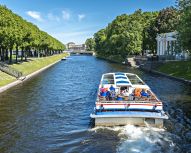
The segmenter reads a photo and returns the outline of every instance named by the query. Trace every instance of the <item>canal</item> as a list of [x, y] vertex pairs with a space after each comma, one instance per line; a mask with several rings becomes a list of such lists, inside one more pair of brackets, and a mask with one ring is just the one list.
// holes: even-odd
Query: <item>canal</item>
[[[182, 83], [163, 77], [147, 73], [120, 65], [101, 60], [91, 56], [71, 56], [68, 60], [60, 62], [34, 78], [22, 84], [15, 87], [0, 95], [0, 153], [80, 153], [113, 153], [117, 152], [122, 153], [172, 153], [187, 153], [191, 152], [191, 87]], [[107, 128], [100, 127], [96, 128], [91, 126], [91, 121], [89, 115], [93, 109], [98, 85], [102, 74], [108, 72], [112, 72], [117, 71], [132, 72], [138, 74], [152, 89], [164, 103], [164, 109], [170, 114], [170, 119], [166, 121], [164, 129], [151, 128], [147, 127], [138, 127], [127, 125], [127, 126]]]

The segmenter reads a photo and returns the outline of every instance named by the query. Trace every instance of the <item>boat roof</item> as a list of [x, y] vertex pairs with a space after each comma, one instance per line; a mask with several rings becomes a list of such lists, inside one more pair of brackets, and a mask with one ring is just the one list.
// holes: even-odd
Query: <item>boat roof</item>
[[149, 89], [149, 86], [145, 84], [143, 80], [142, 80], [135, 74], [131, 73], [115, 72], [113, 73], [106, 73], [102, 75], [101, 84], [102, 85], [113, 85], [117, 87], [124, 86], [129, 86], [137, 88], [144, 88]]

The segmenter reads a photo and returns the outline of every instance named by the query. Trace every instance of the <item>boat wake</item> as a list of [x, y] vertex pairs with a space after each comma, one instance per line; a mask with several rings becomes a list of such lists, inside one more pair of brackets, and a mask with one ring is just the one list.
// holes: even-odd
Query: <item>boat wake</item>
[[112, 132], [117, 133], [117, 137], [119, 137], [119, 142], [117, 146], [116, 147], [116, 152], [119, 153], [157, 153], [171, 153], [176, 152], [179, 150], [173, 142], [171, 138], [171, 134], [163, 129], [156, 128], [150, 127], [138, 127], [131, 125], [125, 125], [127, 126], [118, 127], [120, 126], [112, 127], [96, 127], [91, 129], [91, 131], [97, 132], [99, 131], [108, 130]]

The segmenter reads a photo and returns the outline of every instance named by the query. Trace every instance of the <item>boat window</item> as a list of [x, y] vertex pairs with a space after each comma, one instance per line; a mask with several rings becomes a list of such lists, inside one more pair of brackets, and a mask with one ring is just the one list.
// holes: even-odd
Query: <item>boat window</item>
[[105, 75], [104, 75], [103, 79], [102, 84], [114, 84], [114, 78], [113, 74], [107, 74]]
[[128, 77], [132, 85], [133, 84], [144, 85], [144, 82], [139, 79], [136, 75], [127, 75], [129, 74], [125, 75]]
[[126, 77], [122, 76], [118, 76], [114, 78], [118, 79], [128, 79]]

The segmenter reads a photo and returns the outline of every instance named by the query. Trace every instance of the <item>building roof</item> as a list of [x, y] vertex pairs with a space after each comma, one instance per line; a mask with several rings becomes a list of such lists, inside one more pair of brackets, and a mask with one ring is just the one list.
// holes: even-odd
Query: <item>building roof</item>
[[175, 32], [166, 33], [162, 33], [157, 35], [156, 40], [164, 40], [164, 39], [168, 41], [172, 41], [177, 40], [177, 36], [178, 32], [174, 31]]

